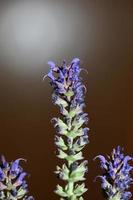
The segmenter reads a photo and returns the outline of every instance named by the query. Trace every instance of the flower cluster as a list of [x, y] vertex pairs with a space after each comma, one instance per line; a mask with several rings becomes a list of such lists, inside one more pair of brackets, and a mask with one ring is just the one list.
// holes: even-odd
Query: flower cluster
[[128, 161], [133, 160], [133, 158], [129, 156], [124, 156], [124, 154], [122, 152], [123, 149], [119, 146], [115, 149], [114, 148], [110, 157], [109, 155], [107, 161], [104, 156], [100, 155], [95, 157], [100, 159], [100, 165], [103, 170], [104, 168], [105, 174], [104, 172], [103, 176], [97, 176], [101, 178], [102, 182], [101, 186], [103, 191], [106, 198], [106, 199], [113, 200], [126, 200], [130, 199], [132, 195], [131, 194], [128, 190], [130, 186], [133, 182], [133, 180], [130, 176], [130, 173], [133, 168], [133, 167], [129, 165]]
[[28, 187], [26, 182], [25, 177], [27, 174], [19, 164], [21, 160], [25, 160], [23, 159], [18, 159], [12, 162], [7, 162], [4, 156], [1, 156], [0, 165], [0, 200], [15, 200], [19, 199], [28, 200], [33, 200], [33, 197], [29, 196], [29, 197], [27, 196], [28, 192]]
[[80, 61], [78, 58], [74, 58], [68, 66], [64, 60], [61, 66], [56, 66], [54, 62], [51, 61], [47, 63], [50, 65], [50, 70], [48, 74], [44, 78], [47, 76], [50, 78], [50, 83], [53, 88], [53, 92], [52, 99], [54, 104], [59, 106], [60, 110], [61, 116], [60, 118], [53, 118], [54, 126], [56, 127], [57, 133], [55, 136], [55, 143], [58, 148], [58, 154], [57, 156], [61, 159], [66, 160], [62, 167], [57, 166], [55, 173], [59, 175], [57, 176], [68, 184], [64, 187], [57, 185], [56, 193], [62, 197], [73, 200], [82, 200], [82, 194], [87, 190], [84, 183], [80, 184], [74, 184], [77, 182], [85, 180], [84, 176], [87, 171], [87, 160], [81, 161], [84, 157], [83, 156], [82, 150], [88, 142], [88, 128], [84, 126], [88, 121], [87, 113], [84, 113], [83, 109], [85, 105], [84, 101], [84, 97], [86, 90], [85, 86], [82, 84], [82, 80], [79, 75], [82, 69], [79, 67]]

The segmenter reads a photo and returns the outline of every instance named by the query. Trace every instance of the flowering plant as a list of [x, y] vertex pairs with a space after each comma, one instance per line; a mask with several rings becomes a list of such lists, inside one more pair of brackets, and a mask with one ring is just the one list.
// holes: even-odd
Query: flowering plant
[[124, 156], [124, 155], [122, 152], [123, 149], [119, 146], [117, 148], [112, 150], [111, 156], [107, 156], [107, 160], [104, 156], [100, 155], [95, 157], [95, 159], [98, 158], [100, 159], [100, 166], [103, 170], [104, 168], [104, 173], [102, 176], [98, 176], [101, 178], [102, 183], [101, 185], [105, 198], [109, 200], [126, 200], [130, 199], [132, 195], [131, 192], [127, 191], [132, 183], [133, 183], [133, 179], [131, 177], [130, 173], [133, 169], [133, 167], [128, 164], [128, 161], [133, 160], [133, 157], [128, 156]]
[[85, 174], [87, 171], [87, 160], [80, 161], [84, 159], [83, 155], [82, 150], [88, 142], [88, 132], [89, 128], [85, 127], [88, 121], [87, 113], [84, 113], [83, 109], [85, 105], [84, 100], [84, 96], [86, 89], [84, 85], [82, 84], [81, 77], [79, 76], [81, 69], [79, 65], [80, 60], [78, 58], [74, 58], [70, 64], [71, 65], [66, 65], [65, 60], [62, 65], [58, 67], [51, 61], [47, 63], [50, 65], [50, 70], [48, 74], [44, 78], [47, 76], [50, 78], [51, 82], [50, 82], [53, 89], [53, 93], [52, 98], [54, 104], [59, 106], [60, 110], [61, 117], [51, 119], [55, 124], [54, 126], [56, 127], [57, 133], [55, 137], [55, 143], [58, 149], [58, 153], [57, 157], [65, 161], [62, 167], [58, 166], [57, 165], [55, 173], [59, 176], [58, 177], [66, 182], [66, 184], [64, 188], [58, 184], [55, 191], [58, 195], [62, 197], [62, 199], [77, 200], [82, 200], [83, 198], [82, 196], [87, 190], [84, 183], [80, 184], [76, 182], [85, 181]]
[[[54, 104], [58, 106], [60, 110], [60, 117], [54, 117], [52, 120], [56, 129], [55, 140], [55, 144], [58, 150], [57, 157], [63, 160], [65, 162], [60, 166], [56, 166], [55, 174], [62, 180], [65, 182], [64, 187], [58, 184], [56, 188], [55, 193], [61, 197], [60, 200], [83, 200], [83, 195], [87, 190], [83, 181], [85, 180], [85, 175], [88, 170], [88, 162], [84, 159], [82, 150], [83, 150], [87, 143], [89, 143], [88, 136], [89, 127], [86, 127], [88, 120], [88, 114], [84, 112], [85, 103], [84, 101], [86, 89], [82, 82], [80, 75], [82, 68], [80, 68], [80, 61], [78, 58], [74, 58], [68, 66], [64, 60], [61, 66], [56, 66], [54, 62], [50, 61], [48, 63], [50, 66], [50, 70], [47, 75], [43, 78], [50, 77], [50, 83], [53, 89], [52, 99]], [[97, 155], [94, 159], [100, 158], [100, 166], [105, 172], [100, 176], [96, 176], [101, 179], [101, 186], [105, 199], [110, 200], [129, 200], [132, 195], [128, 190], [133, 181], [130, 173], [133, 169], [133, 168], [128, 162], [133, 160], [133, 157], [123, 155], [123, 149], [119, 146], [112, 151], [111, 156], [107, 156], [107, 160], [103, 155]], [[1, 156], [0, 163], [0, 200], [34, 200], [33, 197], [28, 195], [28, 187], [27, 182], [25, 178], [27, 174], [23, 169], [20, 164], [21, 158], [11, 162], [7, 162], [4, 156]]]
[[32, 196], [28, 196], [28, 186], [26, 181], [25, 178], [27, 174], [20, 165], [20, 161], [25, 159], [21, 159], [21, 158], [11, 162], [7, 162], [4, 156], [1, 156], [0, 165], [0, 200], [15, 200], [19, 199], [28, 200], [33, 200], [33, 198]]

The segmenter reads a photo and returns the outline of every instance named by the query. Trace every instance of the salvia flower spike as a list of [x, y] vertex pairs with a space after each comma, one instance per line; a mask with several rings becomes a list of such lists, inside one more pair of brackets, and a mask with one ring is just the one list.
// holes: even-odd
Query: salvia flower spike
[[28, 196], [28, 186], [26, 181], [25, 178], [27, 174], [20, 165], [20, 161], [25, 159], [18, 159], [12, 162], [7, 162], [4, 156], [1, 156], [0, 161], [0, 200], [16, 200], [20, 199], [25, 200], [33, 200], [33, 198], [32, 196]]
[[88, 131], [89, 129], [85, 126], [88, 120], [87, 113], [84, 113], [83, 109], [85, 105], [84, 101], [84, 97], [86, 90], [85, 86], [82, 84], [82, 80], [80, 74], [81, 69], [79, 65], [81, 61], [76, 57], [68, 66], [64, 60], [61, 66], [56, 66], [54, 62], [50, 61], [48, 63], [50, 66], [50, 70], [48, 74], [44, 78], [49, 76], [51, 85], [53, 89], [52, 99], [54, 104], [59, 106], [60, 110], [60, 114], [61, 116], [57, 118], [53, 118], [52, 120], [57, 131], [57, 133], [55, 136], [55, 143], [58, 149], [58, 153], [57, 157], [64, 160], [64, 164], [60, 167], [58, 165], [55, 172], [58, 177], [66, 182], [66, 185], [63, 187], [58, 184], [55, 193], [61, 196], [61, 200], [65, 199], [74, 200], [83, 200], [82, 196], [87, 190], [84, 183], [76, 183], [85, 180], [85, 174], [87, 171], [87, 160], [81, 161], [84, 159], [83, 155], [82, 150], [88, 142]]
[[128, 161], [133, 160], [133, 157], [127, 156], [129, 155], [125, 156], [123, 153], [123, 149], [119, 146], [117, 148], [112, 150], [111, 156], [107, 156], [107, 160], [104, 156], [100, 155], [95, 157], [95, 159], [98, 158], [100, 159], [100, 167], [104, 170], [104, 174], [101, 176], [97, 176], [100, 177], [102, 182], [101, 187], [104, 195], [106, 199], [111, 200], [126, 200], [130, 199], [132, 195], [130, 191], [128, 191], [128, 190], [130, 186], [133, 182], [133, 180], [131, 177], [130, 173], [133, 169], [133, 168], [128, 162]]

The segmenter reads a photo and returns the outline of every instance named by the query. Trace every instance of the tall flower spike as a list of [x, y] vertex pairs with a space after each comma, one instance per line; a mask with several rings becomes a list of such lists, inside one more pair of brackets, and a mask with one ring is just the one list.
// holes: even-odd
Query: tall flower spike
[[1, 156], [0, 163], [0, 200], [16, 200], [20, 199], [25, 200], [33, 200], [33, 197], [31, 196], [27, 196], [28, 192], [28, 187], [26, 182], [25, 177], [27, 174], [20, 165], [20, 161], [25, 159], [18, 159], [12, 162], [7, 162], [4, 156]]
[[85, 179], [84, 175], [87, 171], [87, 160], [80, 161], [84, 159], [81, 149], [82, 150], [88, 142], [88, 128], [84, 126], [88, 120], [87, 114], [83, 112], [84, 105], [85, 107], [84, 100], [84, 96], [86, 89], [84, 85], [82, 84], [80, 76], [79, 76], [81, 69], [79, 66], [80, 62], [79, 58], [72, 59], [71, 65], [67, 65], [65, 60], [61, 66], [57, 66], [51, 61], [47, 63], [50, 65], [50, 70], [48, 74], [44, 78], [47, 76], [50, 78], [50, 83], [53, 88], [53, 92], [52, 99], [54, 104], [59, 106], [60, 110], [61, 116], [60, 118], [53, 118], [52, 120], [57, 131], [57, 133], [55, 136], [55, 143], [58, 149], [58, 153], [57, 157], [65, 161], [62, 167], [57, 166], [55, 173], [57, 174], [59, 178], [65, 181], [66, 183], [65, 187], [58, 185], [55, 191], [58, 195], [62, 197], [61, 200], [65, 199], [74, 200], [83, 200], [82, 196], [87, 190], [84, 183], [80, 184], [75, 182], [84, 181]]
[[106, 199], [111, 200], [127, 200], [131, 198], [132, 194], [128, 190], [130, 186], [133, 182], [133, 180], [130, 175], [130, 173], [133, 169], [133, 167], [129, 165], [128, 161], [133, 160], [133, 157], [127, 156], [126, 156], [122, 153], [123, 149], [119, 146], [117, 148], [112, 150], [111, 156], [107, 156], [107, 160], [104, 156], [100, 155], [95, 157], [94, 159], [99, 158], [100, 160], [100, 166], [103, 170], [104, 168], [104, 174], [101, 176], [97, 176], [100, 177], [102, 182], [101, 187], [103, 192]]

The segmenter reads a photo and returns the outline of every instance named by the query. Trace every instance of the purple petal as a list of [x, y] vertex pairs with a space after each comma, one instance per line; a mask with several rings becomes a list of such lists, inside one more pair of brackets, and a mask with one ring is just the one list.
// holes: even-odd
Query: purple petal
[[23, 182], [24, 177], [28, 174], [25, 172], [23, 172], [23, 174], [22, 172], [16, 181], [13, 185], [16, 187], [21, 185]]
[[100, 159], [101, 168], [107, 169], [107, 165], [106, 164], [108, 163], [104, 156], [100, 155], [99, 155], [95, 157], [94, 160], [98, 158]]
[[48, 64], [52, 70], [56, 69], [55, 63], [52, 61], [48, 61]]
[[79, 64], [80, 63], [80, 59], [78, 58], [74, 58], [71, 63], [74, 64]]
[[55, 76], [54, 78], [53, 74], [51, 69], [47, 75], [53, 82], [55, 80]]
[[126, 165], [128, 161], [133, 160], [133, 158], [129, 156], [125, 156], [124, 160], [123, 161], [123, 165], [125, 166]]
[[7, 168], [9, 165], [4, 156], [3, 154], [1, 157], [1, 161], [4, 168]]

